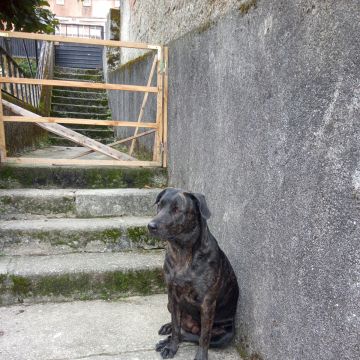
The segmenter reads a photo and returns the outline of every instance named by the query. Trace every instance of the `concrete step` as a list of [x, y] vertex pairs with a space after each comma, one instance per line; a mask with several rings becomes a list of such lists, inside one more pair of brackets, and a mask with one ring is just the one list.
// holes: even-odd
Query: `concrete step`
[[7, 305], [22, 302], [27, 303], [50, 302], [97, 299], [111, 299], [134, 295], [146, 295], [164, 292], [164, 285], [162, 273], [162, 267], [164, 256], [163, 251], [150, 251], [152, 252], [124, 253], [72, 254], [44, 256], [19, 256], [15, 257], [5, 256], [0, 257], [0, 304]]
[[0, 188], [4, 189], [15, 188], [108, 188], [138, 188], [151, 187], [160, 188], [166, 186], [167, 182], [167, 174], [166, 169], [160, 168], [147, 168], [103, 167], [99, 168], [93, 167], [87, 167], [55, 166], [49, 167], [45, 166], [5, 165], [0, 167]]
[[108, 138], [114, 139], [114, 130], [108, 127], [107, 129], [97, 129], [99, 128], [93, 126], [89, 126], [89, 128], [73, 128], [71, 129], [77, 132], [93, 139], [97, 139]]
[[102, 79], [96, 76], [88, 75], [86, 76], [81, 76], [81, 78], [71, 78], [64, 76], [66, 77], [60, 77], [54, 76], [55, 81], [56, 80], [73, 81], [88, 82], [92, 82], [92, 83], [96, 82], [97, 83], [101, 83], [102, 81]]
[[103, 82], [103, 78], [101, 74], [95, 74], [77, 73], [73, 71], [74, 72], [65, 72], [55, 71], [54, 74], [54, 79], [71, 80], [82, 81]]
[[[170, 315], [167, 310], [167, 295], [152, 295], [141, 297], [132, 297], [117, 301], [79, 301], [68, 303], [21, 305], [0, 308], [1, 325], [0, 352], [3, 360], [47, 360], [51, 359], [84, 360], [161, 360], [160, 354], [154, 351], [155, 344], [164, 337], [158, 335], [158, 329], [165, 323], [170, 321]], [[233, 346], [225, 349], [209, 350], [209, 360], [242, 360]], [[194, 359], [197, 347], [183, 342], [175, 356], [175, 360], [185, 360]]]
[[[152, 217], [114, 217], [112, 218], [89, 218], [85, 219], [75, 218], [61, 218], [39, 219], [17, 220], [0, 220], [0, 253], [3, 255], [38, 255], [61, 254], [80, 252], [118, 252], [136, 249], [156, 249], [164, 247], [164, 242], [150, 236], [147, 226]], [[95, 203], [90, 199], [89, 207]]]
[[84, 74], [89, 75], [101, 75], [101, 77], [103, 73], [101, 70], [95, 69], [85, 69], [79, 68], [65, 67], [55, 66], [54, 68], [54, 72], [55, 74], [60, 73]]
[[106, 90], [102, 89], [86, 88], [68, 87], [62, 87], [54, 86], [53, 89], [52, 93], [56, 95], [60, 94], [59, 93], [58, 91], [62, 91], [62, 93], [71, 92], [82, 92], [80, 93], [92, 92], [97, 93], [102, 95], [106, 94]]
[[52, 102], [52, 110], [55, 112], [68, 112], [77, 113], [94, 114], [98, 114], [108, 116], [110, 113], [109, 108], [105, 106], [93, 105], [89, 105], [92, 104], [90, 100], [89, 101], [87, 105], [79, 105], [75, 103], [59, 104], [54, 102], [54, 99]]
[[[73, 143], [69, 140], [67, 140], [63, 138], [54, 136], [51, 136], [47, 139], [49, 140], [49, 144], [56, 146], [69, 146], [82, 147], [78, 144]], [[105, 145], [114, 142], [115, 139], [113, 138], [106, 138], [92, 137], [92, 139], [93, 139], [100, 142]]]
[[10, 189], [6, 190], [0, 190], [0, 219], [25, 219], [34, 216], [45, 216], [49, 218], [60, 217], [77, 217], [81, 218], [104, 217], [137, 216], [153, 216], [156, 211], [154, 205], [157, 194], [162, 190], [160, 189], [69, 189], [46, 189], [42, 190], [38, 189]]
[[66, 127], [73, 129], [73, 130], [78, 129], [86, 130], [90, 129], [99, 130], [106, 130], [113, 129], [112, 127], [105, 125], [95, 125], [97, 126], [82, 124], [66, 124]]
[[[70, 147], [68, 146], [75, 147], [80, 147], [82, 146], [64, 138], [53, 135], [50, 135], [48, 139], [50, 144], [54, 146], [63, 146]], [[103, 144], [109, 144], [115, 141], [115, 137], [107, 137], [105, 138], [91, 135], [90, 137], [95, 140], [100, 142]]]
[[55, 104], [71, 104], [82, 105], [86, 105], [90, 104], [94, 106], [102, 106], [106, 107], [108, 106], [108, 102], [107, 98], [97, 98], [99, 99], [93, 98], [87, 98], [75, 97], [57, 96], [53, 96], [51, 101]]
[[97, 113], [85, 113], [66, 111], [51, 111], [51, 116], [55, 117], [68, 118], [92, 119], [107, 120], [111, 119], [111, 112], [99, 114]]
[[86, 89], [82, 89], [76, 90], [76, 88], [62, 88], [58, 87], [58, 88], [54, 87], [52, 91], [52, 95], [54, 96], [69, 97], [83, 98], [91, 100], [107, 99], [107, 95], [106, 91], [98, 89], [92, 89], [93, 91], [88, 90]]

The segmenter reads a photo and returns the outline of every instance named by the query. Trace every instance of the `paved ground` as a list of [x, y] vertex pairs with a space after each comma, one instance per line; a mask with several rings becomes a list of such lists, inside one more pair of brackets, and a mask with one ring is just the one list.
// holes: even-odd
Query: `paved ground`
[[[113, 302], [98, 301], [32, 305], [28, 306], [20, 305], [0, 308], [0, 360], [130, 360], [159, 360], [161, 356], [153, 350], [155, 344], [161, 337], [157, 335], [158, 328], [165, 322], [169, 321], [169, 315], [166, 309], [166, 295], [156, 295], [145, 297], [135, 297]], [[225, 350], [210, 351], [209, 360], [241, 360], [233, 347]], [[195, 355], [196, 348], [192, 345], [183, 344], [180, 348], [175, 360], [192, 360]]]

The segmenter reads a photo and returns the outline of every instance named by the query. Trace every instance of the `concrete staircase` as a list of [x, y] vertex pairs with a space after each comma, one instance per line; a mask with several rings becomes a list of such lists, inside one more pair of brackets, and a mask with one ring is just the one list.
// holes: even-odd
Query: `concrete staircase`
[[[68, 178], [67, 188], [45, 188], [49, 184], [44, 184], [42, 189], [30, 188], [13, 189], [21, 183], [21, 176], [15, 181], [9, 180], [9, 171], [16, 170], [31, 174], [30, 168], [2, 168], [0, 179], [6, 178], [7, 189], [0, 190], [0, 291], [0, 304], [7, 305], [22, 302], [29, 303], [49, 301], [67, 301], [77, 299], [112, 299], [130, 295], [159, 293], [164, 291], [163, 281], [161, 272], [163, 243], [149, 236], [146, 226], [154, 212], [154, 202], [158, 189], [117, 188], [93, 189], [94, 183], [90, 180], [83, 180], [82, 187], [88, 189], [77, 189], [77, 183]], [[62, 184], [61, 178], [64, 174], [56, 173], [55, 169], [36, 168], [50, 183], [54, 176], [57, 182], [50, 185]], [[123, 180], [123, 187], [135, 182], [138, 172], [126, 170], [127, 181]], [[106, 184], [106, 169], [98, 169], [87, 169], [98, 175], [97, 181]], [[152, 185], [162, 185], [166, 182], [163, 177], [160, 181], [148, 182]], [[153, 174], [164, 174], [161, 169], [153, 170]], [[38, 184], [36, 177], [32, 177], [33, 183]], [[17, 175], [12, 173], [13, 180]]]
[[[52, 93], [51, 115], [55, 117], [68, 118], [107, 119], [111, 119], [111, 113], [108, 104], [107, 94], [105, 90], [89, 89], [78, 88], [54, 87]], [[69, 80], [85, 82], [103, 82], [103, 75], [101, 70], [91, 69], [84, 69], [61, 67], [56, 66], [54, 70], [54, 79], [70, 81]], [[79, 125], [75, 124], [66, 126], [82, 134], [106, 144], [114, 141], [114, 132], [112, 128], [107, 126], [97, 126]], [[73, 143], [57, 136], [51, 135], [50, 140], [53, 145], [74, 145]]]
[[[153, 205], [157, 194], [166, 184], [166, 172], [162, 169], [134, 169], [13, 166], [2, 166], [0, 173], [0, 359], [13, 360], [54, 360], [58, 359], [77, 360], [161, 360], [160, 354], [154, 351], [154, 346], [161, 338], [157, 333], [160, 326], [170, 320], [162, 271], [164, 256], [164, 243], [149, 236], [146, 225], [156, 209]], [[241, 360], [234, 346], [224, 350], [210, 350], [210, 360]], [[194, 358], [196, 350], [192, 344], [181, 344], [176, 359], [183, 360]]]

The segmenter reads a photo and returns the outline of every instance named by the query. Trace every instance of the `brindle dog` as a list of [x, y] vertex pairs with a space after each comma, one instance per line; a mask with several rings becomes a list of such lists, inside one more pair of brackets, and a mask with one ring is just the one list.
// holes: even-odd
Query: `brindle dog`
[[164, 266], [164, 270], [168, 291], [168, 309], [171, 314], [171, 322], [162, 326], [159, 331], [159, 335], [171, 335], [156, 345], [156, 350], [161, 353], [162, 358], [173, 358], [181, 341], [195, 342], [199, 344], [195, 360], [208, 360], [208, 346], [221, 347], [226, 345], [233, 339], [235, 330], [234, 321], [239, 293], [236, 277], [229, 261], [208, 229], [207, 222], [210, 216], [210, 212], [207, 206], [204, 195], [167, 187], [157, 196], [156, 203], [158, 207], [157, 214], [148, 225], [151, 234], [167, 241], [167, 248]]

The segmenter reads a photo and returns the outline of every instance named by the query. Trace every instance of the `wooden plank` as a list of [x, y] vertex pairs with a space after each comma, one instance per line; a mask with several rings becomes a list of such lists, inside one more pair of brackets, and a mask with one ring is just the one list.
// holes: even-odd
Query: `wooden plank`
[[0, 89], [0, 164], [6, 160], [7, 153], [6, 152], [6, 147], [5, 130], [3, 116], [3, 110], [2, 93], [1, 86]]
[[136, 159], [126, 154], [121, 152], [99, 142], [77, 132], [58, 124], [38, 123], [36, 124], [44, 129], [69, 140], [80, 145], [101, 153], [114, 159], [119, 160], [123, 160], [132, 161]]
[[22, 32], [16, 32], [0, 31], [0, 37], [41, 40], [57, 42], [72, 43], [82, 44], [97, 45], [115, 47], [133, 48], [140, 49], [152, 49], [159, 50], [160, 46], [156, 45], [149, 44], [136, 42], [129, 42], [110, 40], [91, 39], [87, 38], [73, 37], [68, 37], [56, 35], [39, 34]]
[[168, 128], [168, 47], [164, 47], [164, 67], [165, 65], [164, 74], [164, 79], [163, 100], [163, 163], [163, 167], [167, 167], [167, 154], [168, 148], [167, 150]]
[[[140, 123], [144, 114], [144, 112], [148, 97], [148, 93], [147, 91], [144, 95], [144, 96], [140, 111], [138, 116], [137, 123]], [[149, 88], [151, 85], [151, 84], [155, 70], [156, 65], [157, 61], [157, 57], [155, 57], [152, 64], [148, 80], [147, 85]], [[134, 149], [135, 143], [136, 138], [134, 138], [131, 144], [129, 152], [129, 155], [132, 155]], [[138, 133], [139, 127], [136, 127], [134, 134], [135, 137]]]
[[[106, 145], [113, 147], [111, 146], [114, 146], [132, 140], [132, 139], [142, 137], [150, 134], [155, 132], [156, 130], [153, 129], [130, 137], [120, 140], [114, 142]], [[88, 151], [82, 153], [71, 158], [73, 158], [73, 159], [81, 157], [89, 154], [93, 152], [92, 150], [88, 150]]]
[[146, 122], [142, 123], [137, 123], [134, 121], [129, 121], [107, 120], [95, 120], [91, 119], [71, 118], [45, 117], [21, 116], [4, 116], [3, 119], [6, 122], [20, 122], [49, 123], [70, 124], [97, 125], [121, 126], [122, 127], [133, 127], [150, 128], [157, 129], [158, 125], [155, 123]]
[[155, 87], [151, 87], [135, 85], [117, 84], [109, 84], [86, 82], [71, 81], [61, 80], [37, 79], [33, 78], [27, 78], [5, 77], [0, 77], [0, 83], [25, 84], [43, 85], [48, 86], [70, 87], [83, 88], [96, 89], [117, 90], [128, 91], [157, 93], [158, 89]]
[[[134, 158], [126, 154], [120, 152], [112, 148], [101, 143], [76, 132], [70, 129], [56, 123], [52, 123], [52, 124], [40, 122], [36, 122], [36, 124], [46, 130], [63, 137], [76, 143], [91, 149], [118, 160], [134, 160]], [[26, 116], [30, 115], [32, 119], [42, 119], [40, 116], [11, 103], [12, 106], [9, 106], [13, 112]], [[4, 100], [4, 104], [11, 104]], [[21, 115], [20, 118], [21, 121]]]
[[[156, 123], [159, 127], [159, 131], [155, 135], [153, 154], [153, 160], [159, 162], [161, 161], [161, 156], [162, 134], [162, 120], [163, 98], [163, 68], [162, 70], [163, 62], [163, 58], [158, 60], [157, 71], [157, 87], [158, 91], [157, 96], [157, 102]], [[163, 50], [161, 53], [163, 54]]]
[[4, 163], [15, 164], [19, 164], [40, 165], [38, 164], [47, 165], [70, 165], [93, 166], [112, 166], [135, 167], [158, 167], [162, 165], [158, 162], [150, 161], [131, 161], [109, 160], [99, 160], [77, 159], [62, 159], [40, 158], [36, 158], [18, 157], [20, 158], [12, 157], [7, 157]]

